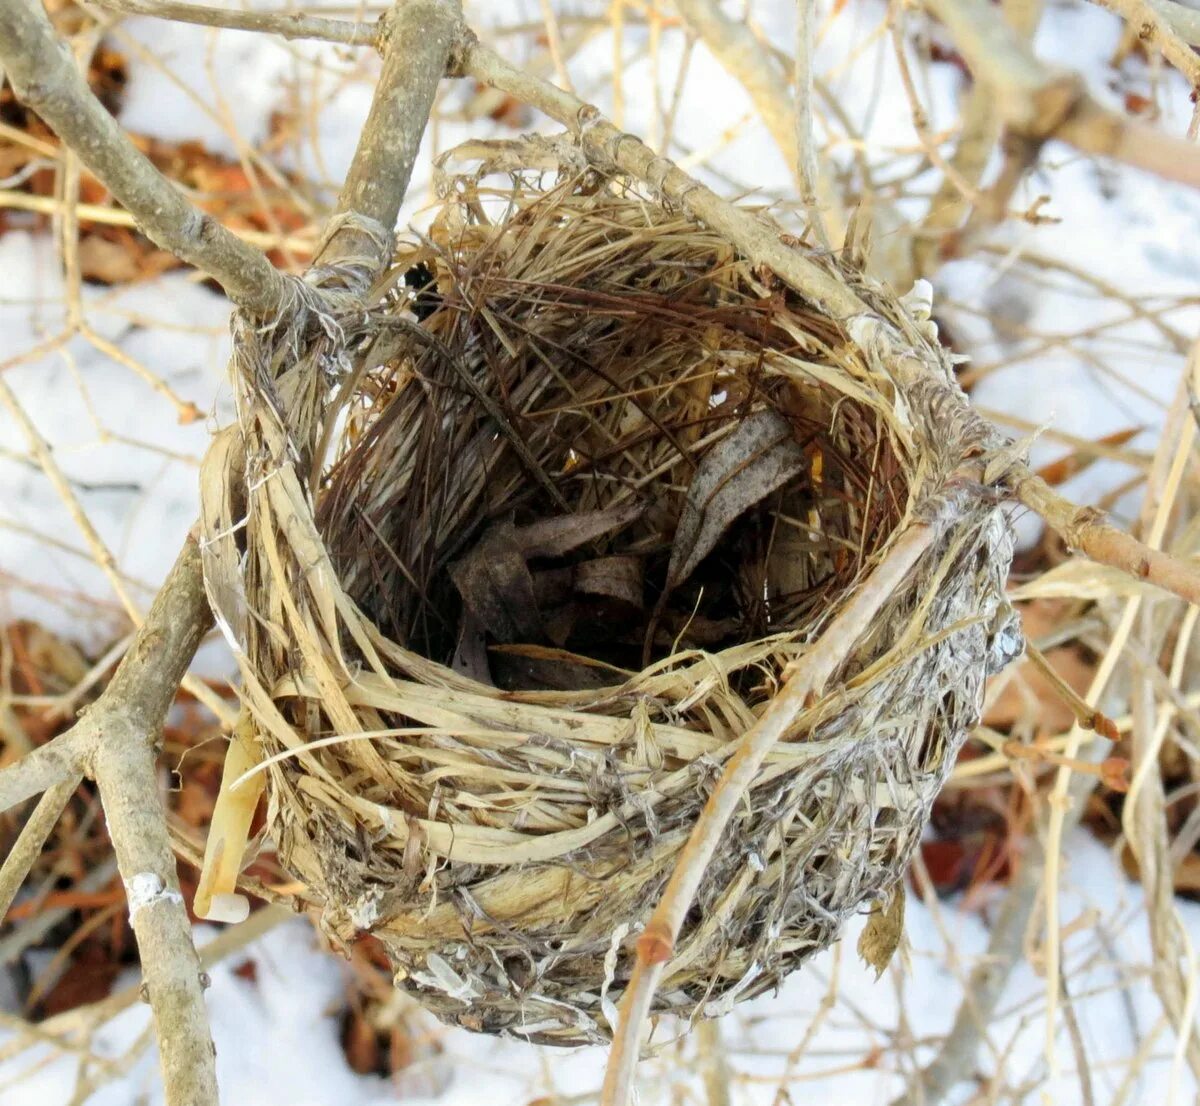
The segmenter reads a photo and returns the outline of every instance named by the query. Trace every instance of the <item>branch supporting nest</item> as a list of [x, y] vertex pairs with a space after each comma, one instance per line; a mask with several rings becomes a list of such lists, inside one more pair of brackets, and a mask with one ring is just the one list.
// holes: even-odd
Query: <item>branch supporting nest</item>
[[760, 719], [741, 740], [697, 820], [661, 898], [638, 941], [635, 966], [622, 1001], [601, 1097], [604, 1106], [620, 1106], [632, 1100], [636, 1065], [655, 990], [675, 947], [675, 942], [709, 864], [734, 813], [773, 746], [822, 693], [825, 685], [934, 539], [935, 529], [919, 522], [898, 538], [887, 555], [809, 652], [793, 664], [783, 686]]
[[36, 111], [108, 189], [137, 218], [139, 228], [158, 245], [213, 276], [235, 302], [253, 312], [267, 313], [283, 302], [284, 279], [263, 254], [236, 237], [211, 216], [196, 210], [132, 143], [109, 112], [93, 96], [69, 51], [58, 39], [41, 3], [33, 0], [0, 0], [0, 64], [20, 101]]
[[171, 0], [98, 0], [98, 6], [113, 11], [205, 26], [273, 34], [288, 40], [303, 39], [324, 41], [346, 46], [375, 47], [379, 45], [384, 20], [373, 23], [358, 22], [292, 13], [248, 11], [210, 7]]
[[[96, 779], [126, 892], [158, 1038], [168, 1106], [209, 1106], [218, 1100], [212, 1041], [204, 1008], [202, 976], [178, 882], [156, 776], [155, 751], [165, 716], [211, 619], [198, 546], [190, 537], [107, 688], [72, 729], [0, 772], [0, 810], [43, 791], [47, 793], [0, 876], [0, 890], [10, 899], [76, 779], [85, 774]], [[196, 211], [134, 147], [88, 89], [37, 0], [0, 0], [0, 62], [19, 97], [45, 119], [131, 213], [151, 239], [219, 280], [233, 300], [251, 315], [266, 315], [294, 301], [294, 292], [262, 253], [240, 241], [209, 216]], [[375, 94], [384, 103], [365, 130], [339, 211], [346, 216], [361, 202], [366, 218], [394, 223], [437, 84], [445, 71], [461, 7], [451, 0], [401, 5], [387, 42], [384, 76]], [[354, 220], [343, 218], [331, 226], [324, 249], [325, 266], [359, 259], [364, 251]], [[358, 273], [365, 285], [375, 276], [370, 260]], [[377, 183], [363, 185], [363, 163], [368, 165]], [[406, 169], [398, 174], [390, 159], [407, 156]], [[435, 33], [427, 35], [425, 20], [433, 21]]]

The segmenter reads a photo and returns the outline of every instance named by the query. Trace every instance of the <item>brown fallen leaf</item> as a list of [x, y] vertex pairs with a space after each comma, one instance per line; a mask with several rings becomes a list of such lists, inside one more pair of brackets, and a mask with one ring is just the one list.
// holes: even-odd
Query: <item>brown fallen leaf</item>
[[805, 470], [805, 453], [795, 438], [792, 425], [776, 411], [764, 410], [745, 418], [737, 428], [708, 452], [700, 462], [691, 483], [674, 539], [668, 571], [667, 591], [679, 587], [714, 548], [729, 526], [740, 516]]
[[471, 552], [451, 568], [450, 574], [467, 610], [481, 628], [501, 642], [513, 642], [543, 637], [533, 578], [512, 523], [500, 523], [490, 528]]
[[643, 606], [643, 564], [641, 558], [630, 556], [611, 556], [584, 562], [574, 568], [574, 588], [577, 593], [617, 602], [639, 611]]
[[857, 950], [861, 958], [875, 970], [877, 980], [891, 961], [902, 940], [906, 896], [903, 882], [897, 882], [889, 899], [870, 915], [858, 942]]
[[514, 530], [514, 537], [519, 547], [527, 557], [555, 557], [565, 555], [590, 542], [609, 535], [632, 523], [644, 513], [644, 505], [634, 502], [612, 508], [545, 519]]

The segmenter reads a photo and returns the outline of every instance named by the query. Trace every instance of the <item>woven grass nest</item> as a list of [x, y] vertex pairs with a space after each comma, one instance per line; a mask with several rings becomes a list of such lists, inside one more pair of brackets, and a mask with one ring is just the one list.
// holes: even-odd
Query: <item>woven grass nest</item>
[[[633, 181], [584, 167], [569, 144], [533, 141], [468, 151], [476, 160], [444, 177], [430, 235], [401, 247], [368, 312], [271, 330], [242, 328], [236, 339], [239, 430], [219, 441], [206, 468], [203, 548], [210, 599], [242, 662], [251, 761], [266, 758], [269, 833], [338, 941], [370, 931], [388, 948], [399, 985], [450, 1024], [552, 1044], [605, 1041], [633, 959], [632, 948], [726, 759], [781, 685], [786, 666], [806, 653], [909, 522], [931, 520], [937, 536], [819, 698], [768, 756], [710, 866], [656, 997], [655, 1010], [694, 1019], [770, 989], [811, 955], [834, 942], [847, 918], [889, 902], [982, 699], [985, 676], [1020, 646], [1003, 593], [1012, 540], [996, 497], [954, 475], [989, 445], [923, 395], [907, 393], [879, 358], [704, 226], [656, 201]], [[824, 258], [944, 382], [951, 370], [926, 314]]]

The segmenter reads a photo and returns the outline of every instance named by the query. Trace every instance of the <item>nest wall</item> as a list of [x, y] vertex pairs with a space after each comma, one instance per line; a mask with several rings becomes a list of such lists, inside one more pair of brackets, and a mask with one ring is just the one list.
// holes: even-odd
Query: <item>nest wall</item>
[[[569, 147], [532, 143], [490, 149], [472, 171], [445, 175], [431, 232], [402, 248], [364, 311], [237, 333], [238, 431], [219, 440], [205, 468], [204, 555], [210, 597], [243, 668], [244, 695], [269, 772], [269, 824], [283, 858], [322, 907], [325, 929], [342, 942], [371, 931], [390, 951], [399, 984], [452, 1024], [565, 1045], [608, 1039], [632, 960], [632, 940], [654, 906], [723, 764], [801, 657], [909, 524], [933, 524], [937, 538], [823, 694], [768, 756], [707, 873], [656, 998], [657, 1010], [694, 1019], [766, 990], [838, 935], [847, 917], [890, 901], [962, 741], [980, 712], [985, 677], [1020, 646], [1003, 590], [1012, 551], [1007, 521], [988, 490], [960, 473], [995, 445], [920, 387], [904, 386], [880, 353], [743, 259], [726, 240], [623, 180], [581, 167]], [[872, 286], [833, 257], [823, 260], [942, 382], [952, 371], [925, 312]]]

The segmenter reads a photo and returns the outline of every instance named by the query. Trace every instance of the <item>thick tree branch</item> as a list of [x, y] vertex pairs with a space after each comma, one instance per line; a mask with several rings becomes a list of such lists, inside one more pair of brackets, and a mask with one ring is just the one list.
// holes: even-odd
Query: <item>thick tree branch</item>
[[1041, 62], [1005, 21], [999, 10], [983, 0], [925, 0], [927, 8], [940, 19], [965, 57], [975, 77], [993, 91], [998, 117], [1013, 134], [1037, 142], [1057, 138], [1087, 153], [1111, 157], [1170, 180], [1200, 188], [1200, 151], [1195, 144], [1130, 120], [1100, 106], [1087, 93], [1079, 76], [1055, 70]]
[[[65, 782], [83, 768], [98, 782], [119, 869], [125, 883], [159, 1041], [168, 1105], [205, 1106], [218, 1101], [212, 1044], [204, 1010], [200, 970], [182, 900], [155, 773], [155, 747], [165, 715], [210, 620], [197, 544], [190, 537], [107, 689], [72, 730], [0, 774], [0, 798], [12, 803], [51, 786], [57, 790], [41, 809], [50, 810]], [[0, 0], [0, 62], [10, 67], [9, 53], [17, 59], [15, 86], [133, 213], [159, 202], [160, 243], [223, 279], [233, 298], [250, 312], [278, 307], [280, 276], [265, 262], [244, 266], [245, 248], [205, 216], [197, 232], [194, 212], [176, 191], [145, 162], [130, 157], [127, 142], [110, 116], [91, 98], [40, 8], [33, 10], [19, 0]], [[324, 263], [354, 258], [370, 270], [391, 259], [375, 255], [363, 259], [352, 214], [383, 224], [389, 230], [394, 225], [435, 93], [460, 26], [459, 5], [453, 0], [410, 0], [388, 18], [383, 75], [324, 249]]]
[[460, 0], [403, 0], [385, 20], [381, 37], [385, 60], [379, 86], [388, 94], [375, 96], [331, 223], [333, 234], [314, 263], [325, 264], [349, 258], [365, 245], [362, 232], [345, 220], [350, 215], [369, 219], [392, 231], [407, 188], [438, 87], [449, 66], [452, 50], [463, 31]]
[[111, 114], [93, 97], [69, 50], [59, 41], [40, 2], [33, 0], [0, 0], [0, 68], [5, 72], [19, 100], [40, 115], [122, 205], [134, 215], [140, 229], [157, 244], [216, 278], [233, 300], [252, 313], [267, 313], [280, 303], [284, 279], [261, 252], [236, 237], [211, 216], [196, 210], [130, 141]]

